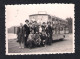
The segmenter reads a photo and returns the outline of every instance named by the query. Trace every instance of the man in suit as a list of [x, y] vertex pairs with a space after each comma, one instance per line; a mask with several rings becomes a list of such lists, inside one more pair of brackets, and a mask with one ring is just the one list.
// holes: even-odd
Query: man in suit
[[27, 20], [25, 20], [26, 24], [24, 24], [24, 28], [25, 36], [24, 34], [25, 38], [25, 43], [24, 44], [26, 48], [27, 46], [27, 40], [30, 33], [30, 29], [28, 23], [29, 25], [29, 21]]
[[51, 22], [49, 21], [48, 20], [47, 25], [48, 25], [46, 29], [47, 37], [47, 44], [50, 45], [51, 45], [52, 41], [52, 31]]
[[34, 20], [34, 33], [38, 32], [39, 34], [39, 25], [36, 20], [35, 22]]

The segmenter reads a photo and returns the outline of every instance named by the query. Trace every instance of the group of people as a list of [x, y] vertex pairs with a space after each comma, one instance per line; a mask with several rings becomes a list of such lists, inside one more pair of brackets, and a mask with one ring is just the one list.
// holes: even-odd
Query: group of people
[[30, 21], [29, 23], [29, 20], [25, 20], [26, 25], [25, 23], [24, 26], [21, 22], [19, 28], [18, 26], [17, 34], [17, 38], [18, 38], [17, 42], [19, 42], [20, 47], [18, 48], [26, 48], [26, 47], [30, 48], [38, 46], [46, 46], [46, 44], [49, 45], [51, 45], [52, 41], [52, 32], [53, 28], [52, 28], [50, 20], [49, 22], [48, 20], [47, 25], [44, 21], [41, 25], [36, 22], [38, 21]]

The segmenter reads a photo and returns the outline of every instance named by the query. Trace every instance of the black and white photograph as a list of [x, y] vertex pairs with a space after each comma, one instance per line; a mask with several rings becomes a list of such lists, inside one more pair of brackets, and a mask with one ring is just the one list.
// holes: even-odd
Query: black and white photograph
[[71, 53], [75, 53], [75, 25], [74, 26], [75, 22], [75, 15], [74, 17], [75, 13], [74, 10], [75, 5], [73, 4], [63, 4], [65, 3], [59, 4], [57, 3], [53, 4], [55, 3], [51, 4], [50, 3], [46, 4], [19, 4], [9, 5], [5, 5], [5, 32], [6, 36], [5, 41], [5, 49], [6, 47], [5, 51], [6, 55], [26, 55], [43, 54], [58, 54]]

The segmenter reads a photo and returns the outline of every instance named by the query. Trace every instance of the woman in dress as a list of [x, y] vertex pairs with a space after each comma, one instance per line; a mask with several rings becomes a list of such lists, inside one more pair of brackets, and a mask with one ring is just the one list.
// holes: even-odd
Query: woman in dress
[[24, 30], [23, 25], [24, 24], [20, 23], [20, 27], [18, 29], [18, 36], [19, 48], [24, 48]]
[[35, 34], [34, 33], [34, 29], [32, 25], [33, 25], [31, 22], [29, 23], [30, 33], [27, 40], [28, 47], [31, 48], [33, 47]]

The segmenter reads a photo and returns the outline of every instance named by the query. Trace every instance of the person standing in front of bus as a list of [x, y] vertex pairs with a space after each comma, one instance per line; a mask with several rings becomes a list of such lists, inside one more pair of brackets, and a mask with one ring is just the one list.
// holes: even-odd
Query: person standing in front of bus
[[46, 46], [46, 42], [47, 38], [46, 39], [47, 35], [45, 29], [44, 25], [43, 27], [42, 25], [42, 31], [40, 36], [41, 38], [41, 44], [42, 46]]
[[43, 22], [41, 27], [42, 29], [40, 37], [41, 39], [41, 46], [45, 46], [46, 44], [47, 37], [46, 39], [47, 36], [46, 31], [46, 24], [47, 23]]
[[39, 34], [39, 25], [36, 20], [35, 22], [34, 20], [34, 33], [38, 32]]
[[18, 40], [20, 47], [18, 48], [24, 48], [24, 30], [23, 25], [24, 24], [20, 23], [20, 27], [18, 29]]
[[46, 29], [47, 37], [47, 44], [50, 45], [51, 45], [52, 41], [52, 28], [50, 20], [49, 22], [48, 20]]
[[30, 33], [29, 22], [28, 20], [25, 20], [26, 24], [25, 23], [24, 28], [25, 36], [24, 34], [25, 38], [25, 43], [24, 44], [26, 48], [27, 46], [27, 39]]

